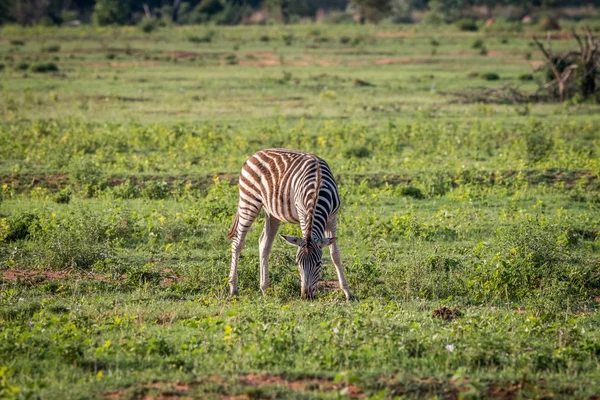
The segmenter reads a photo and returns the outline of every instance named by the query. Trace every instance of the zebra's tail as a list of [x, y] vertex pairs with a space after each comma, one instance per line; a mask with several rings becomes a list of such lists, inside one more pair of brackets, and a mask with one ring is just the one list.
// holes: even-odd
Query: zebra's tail
[[232, 240], [236, 235], [239, 222], [239, 215], [237, 210], [233, 221], [231, 225], [230, 230], [227, 236], [227, 240]]

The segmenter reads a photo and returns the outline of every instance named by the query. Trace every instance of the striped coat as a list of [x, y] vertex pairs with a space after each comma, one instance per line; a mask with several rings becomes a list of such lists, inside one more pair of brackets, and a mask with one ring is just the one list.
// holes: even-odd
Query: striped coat
[[313, 298], [322, 269], [322, 247], [328, 246], [338, 275], [340, 286], [348, 299], [352, 297], [345, 278], [336, 240], [336, 219], [340, 204], [340, 200], [336, 184], [330, 169], [326, 162], [313, 154], [285, 149], [266, 149], [256, 153], [247, 160], [242, 169], [239, 182], [239, 201], [237, 211], [228, 237], [232, 242], [232, 260], [230, 274], [230, 289], [232, 294], [237, 294], [237, 269], [240, 252], [244, 245], [246, 234], [261, 210], [265, 210], [265, 227], [260, 239], [261, 289], [264, 293], [268, 287], [268, 259], [280, 222], [300, 224], [302, 237], [282, 236], [289, 243], [299, 247], [296, 259], [300, 273], [303, 298]]

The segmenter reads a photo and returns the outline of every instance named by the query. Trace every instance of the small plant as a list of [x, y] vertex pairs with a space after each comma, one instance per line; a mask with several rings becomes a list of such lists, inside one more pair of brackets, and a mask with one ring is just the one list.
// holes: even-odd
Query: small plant
[[400, 189], [400, 193], [402, 196], [411, 197], [417, 199], [422, 199], [426, 198], [422, 191], [418, 188], [413, 186], [407, 186], [402, 186]]
[[364, 146], [356, 146], [348, 148], [344, 152], [344, 156], [347, 158], [366, 158], [371, 156], [371, 150]]
[[456, 24], [458, 28], [462, 31], [476, 31], [478, 30], [478, 26], [476, 22], [472, 19], [466, 18], [464, 18], [459, 20]]
[[346, 44], [350, 43], [352, 40], [352, 38], [344, 35], [345, 36], [341, 36], [339, 40], [340, 43], [345, 45]]
[[261, 35], [259, 38], [260, 41], [263, 42], [268, 42], [270, 41], [270, 37], [267, 35]]
[[528, 159], [532, 162], [536, 162], [540, 161], [546, 157], [554, 146], [554, 142], [552, 138], [548, 135], [542, 132], [536, 130], [526, 135], [526, 143], [527, 153]]
[[55, 72], [59, 71], [59, 69], [57, 65], [53, 62], [39, 62], [41, 63], [36, 63], [31, 65], [29, 69], [30, 69], [31, 72], [38, 73]]
[[70, 203], [71, 199], [71, 190], [69, 189], [65, 189], [55, 194], [53, 198], [53, 201], [58, 204], [66, 204]]
[[9, 41], [12, 46], [23, 46], [25, 45], [25, 41], [23, 40], [17, 39], [13, 39]]
[[154, 31], [158, 28], [158, 25], [156, 19], [147, 17], [145, 17], [138, 23], [138, 27], [145, 33], [150, 33]]
[[154, 200], [159, 200], [167, 198], [169, 195], [169, 188], [167, 183], [163, 181], [164, 182], [149, 181], [141, 192], [142, 196], [149, 199]]
[[52, 53], [57, 52], [59, 52], [61, 48], [61, 46], [57, 44], [53, 44], [49, 45], [42, 47], [42, 52]]
[[523, 73], [525, 74], [521, 74], [518, 79], [522, 81], [533, 81], [534, 79], [534, 78], [533, 74], [529, 73]]
[[480, 49], [484, 48], [484, 41], [482, 38], [478, 38], [473, 42], [472, 47], [474, 49]]
[[487, 72], [483, 74], [482, 73], [482, 78], [488, 81], [495, 81], [500, 79], [500, 77], [497, 73], [493, 72]]
[[0, 220], [0, 242], [10, 242], [28, 238], [30, 234], [30, 228], [39, 218], [36, 214], [28, 212], [11, 215], [12, 216]]
[[116, 54], [112, 52], [108, 52], [110, 53], [107, 53], [105, 57], [107, 58], [105, 59], [112, 60], [116, 58]]
[[229, 53], [225, 58], [226, 63], [230, 65], [234, 65], [238, 64], [239, 61], [235, 53]]
[[430, 44], [435, 47], [436, 47], [440, 46], [440, 42], [433, 38], [430, 40]]
[[291, 46], [294, 40], [294, 38], [293, 34], [289, 33], [287, 33], [282, 36], [282, 39], [286, 46]]
[[15, 65], [15, 69], [23, 71], [29, 69], [29, 63], [21, 61]]
[[211, 43], [215, 35], [215, 31], [211, 30], [210, 30], [205, 33], [205, 34], [200, 36], [196, 35], [193, 35], [188, 37], [188, 41], [192, 42], [193, 43]]

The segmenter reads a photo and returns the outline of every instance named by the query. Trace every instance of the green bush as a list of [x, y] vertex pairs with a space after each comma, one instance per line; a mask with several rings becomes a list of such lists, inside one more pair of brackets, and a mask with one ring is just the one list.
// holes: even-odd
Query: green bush
[[36, 63], [31, 65], [29, 69], [31, 72], [38, 73], [55, 72], [59, 71], [59, 69], [57, 65], [53, 62], [39, 62], [41, 63]]
[[162, 182], [152, 181], [148, 181], [145, 185], [141, 192], [142, 196], [149, 199], [156, 200], [166, 199], [169, 195], [169, 188], [167, 183], [163, 181]]
[[188, 41], [192, 42], [193, 43], [211, 43], [215, 35], [215, 31], [211, 30], [209, 30], [203, 35], [199, 36], [193, 35], [188, 37]]
[[284, 42], [286, 46], [291, 46], [294, 40], [294, 38], [293, 34], [284, 34], [282, 37], [282, 39]]
[[462, 31], [476, 31], [478, 30], [478, 26], [474, 19], [464, 18], [456, 22], [457, 27]]
[[23, 62], [21, 61], [15, 65], [15, 69], [17, 70], [21, 70], [21, 71], [29, 69], [29, 65], [30, 66], [27, 62]]
[[29, 212], [22, 212], [0, 220], [0, 242], [10, 242], [28, 238], [30, 234], [30, 229], [32, 226], [39, 218], [36, 214]]
[[59, 204], [66, 204], [70, 203], [71, 199], [71, 190], [69, 189], [64, 189], [54, 195], [53, 200], [55, 202]]
[[529, 73], [523, 73], [525, 74], [521, 74], [518, 79], [522, 81], [530, 81], [534, 80], [534, 78], [533, 74]]
[[150, 18], [145, 16], [145, 17], [141, 19], [137, 26], [142, 32], [146, 33], [150, 33], [154, 31], [158, 28], [158, 23], [154, 18]]
[[483, 79], [490, 81], [500, 80], [500, 76], [497, 73], [493, 72], [488, 72], [481, 75]]
[[92, 19], [95, 24], [100, 26], [113, 25], [122, 25], [127, 23], [129, 19], [128, 11], [129, 13], [128, 1], [114, 0], [98, 0], [95, 2]]
[[528, 132], [525, 137], [526, 141], [527, 156], [530, 162], [536, 162], [540, 161], [546, 157], [550, 152], [554, 146], [554, 142], [551, 136], [539, 130], [533, 130], [535, 131]]
[[484, 48], [484, 41], [482, 38], [478, 38], [473, 42], [472, 47], [474, 49], [480, 49]]
[[88, 159], [80, 159], [72, 162], [70, 166], [70, 175], [71, 179], [78, 187], [85, 197], [93, 197], [98, 191], [102, 189], [103, 183], [103, 172], [100, 166]]
[[25, 41], [24, 40], [16, 39], [11, 39], [10, 42], [11, 45], [16, 46], [23, 46], [25, 45]]
[[42, 47], [42, 52], [49, 52], [47, 53], [59, 52], [61, 48], [61, 46], [57, 44], [50, 44], [52, 45], [47, 45]]
[[348, 148], [344, 152], [344, 156], [347, 158], [366, 158], [371, 156], [371, 150], [364, 146], [356, 146]]
[[45, 268], [56, 269], [63, 269], [72, 268], [89, 270], [97, 263], [109, 260], [110, 249], [105, 235], [106, 225], [102, 220], [100, 214], [92, 213], [85, 209], [80, 208], [72, 211], [62, 218], [51, 217], [41, 218], [31, 231], [31, 238], [35, 244], [32, 251], [38, 260], [34, 262]]

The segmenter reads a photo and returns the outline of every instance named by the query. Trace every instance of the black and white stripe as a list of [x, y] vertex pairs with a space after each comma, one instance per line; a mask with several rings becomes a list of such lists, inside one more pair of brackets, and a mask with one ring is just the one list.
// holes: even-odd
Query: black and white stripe
[[258, 152], [248, 159], [242, 169], [239, 182], [239, 199], [238, 208], [228, 236], [232, 241], [232, 259], [230, 275], [230, 289], [232, 294], [237, 294], [237, 269], [240, 251], [243, 247], [248, 230], [260, 212], [264, 207], [266, 218], [265, 227], [260, 239], [261, 277], [261, 289], [264, 293], [268, 287], [268, 259], [273, 241], [281, 221], [300, 225], [303, 234], [301, 238], [283, 236], [288, 243], [298, 246], [297, 261], [300, 272], [303, 298], [313, 298], [321, 275], [322, 265], [322, 247], [328, 246], [338, 275], [340, 286], [349, 299], [351, 296], [344, 274], [335, 237], [336, 231], [336, 218], [340, 203], [339, 195], [333, 175], [326, 162], [313, 154], [285, 149], [266, 149]]

